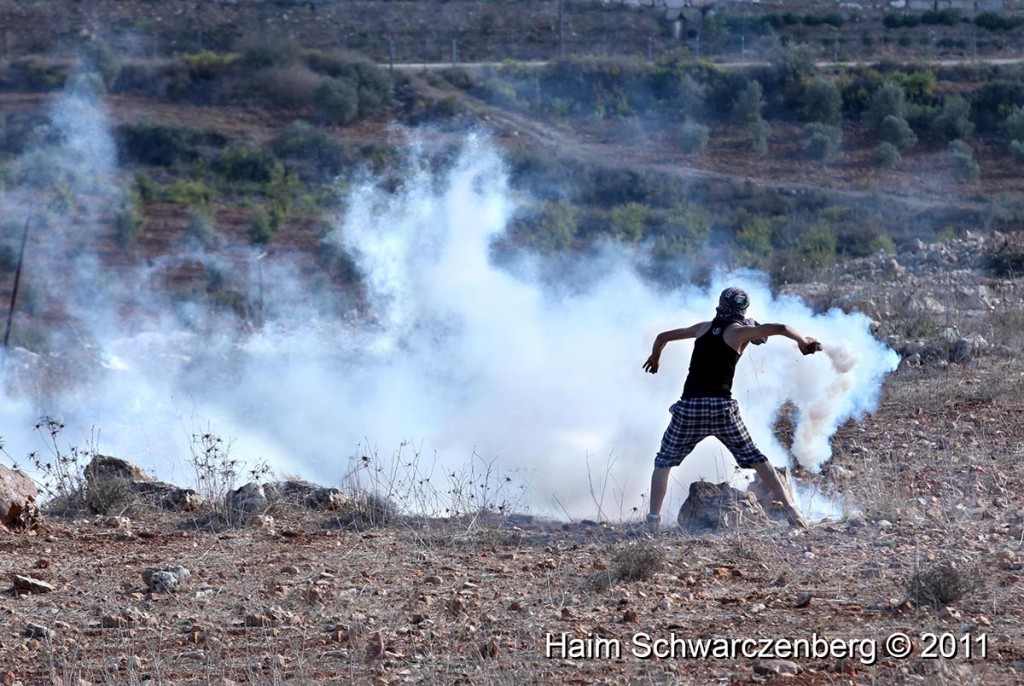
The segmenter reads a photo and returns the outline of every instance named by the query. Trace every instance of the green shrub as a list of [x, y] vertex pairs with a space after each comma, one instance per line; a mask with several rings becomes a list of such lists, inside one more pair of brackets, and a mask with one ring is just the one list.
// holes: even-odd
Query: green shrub
[[806, 46], [798, 45], [792, 43], [786, 44], [777, 40], [770, 48], [769, 60], [771, 65], [771, 72], [774, 80], [778, 86], [785, 88], [791, 85], [800, 83], [814, 72], [813, 58]]
[[92, 39], [84, 46], [82, 52], [82, 59], [87, 71], [92, 71], [99, 74], [106, 90], [111, 89], [118, 77], [120, 66], [118, 58], [108, 44], [98, 39]]
[[270, 242], [279, 227], [280, 221], [273, 212], [262, 206], [259, 206], [253, 209], [248, 224], [248, 234], [251, 241], [257, 244], [264, 245]]
[[174, 181], [167, 193], [167, 200], [188, 206], [206, 207], [213, 201], [214, 193], [202, 180], [179, 179]]
[[804, 152], [808, 159], [820, 161], [825, 161], [838, 153], [842, 140], [842, 132], [840, 128], [817, 122], [812, 122], [803, 128]]
[[189, 210], [185, 233], [188, 238], [204, 246], [210, 245], [216, 232], [213, 217], [209, 211], [204, 208], [197, 207]]
[[704, 112], [707, 90], [705, 86], [697, 81], [689, 74], [684, 74], [679, 82], [677, 92], [671, 104], [676, 116], [684, 120], [693, 117], [698, 116]]
[[973, 151], [967, 143], [961, 140], [953, 140], [948, 147], [948, 159], [954, 177], [961, 181], [973, 183], [980, 179], [980, 168], [973, 155]]
[[891, 143], [887, 142], [882, 142], [875, 148], [875, 160], [877, 165], [884, 169], [893, 169], [901, 162], [901, 156], [899, 148]]
[[272, 104], [282, 107], [295, 108], [308, 107], [312, 102], [314, 92], [320, 84], [321, 78], [306, 66], [298, 64], [273, 67], [262, 70], [257, 74], [256, 79], [261, 91]]
[[823, 123], [832, 126], [839, 126], [842, 121], [842, 94], [834, 82], [821, 78], [814, 78], [805, 89], [801, 114], [806, 121]]
[[340, 172], [342, 164], [342, 145], [326, 132], [306, 122], [297, 121], [282, 130], [270, 145], [275, 154], [284, 159], [307, 161], [317, 169], [333, 176]]
[[1024, 165], [1024, 142], [1017, 140], [1010, 141], [1009, 149], [1014, 161], [1019, 165]]
[[1017, 106], [1011, 110], [1004, 123], [1004, 129], [1009, 140], [1014, 141], [1024, 141], [1024, 108]]
[[750, 79], [739, 93], [733, 107], [733, 115], [737, 121], [749, 125], [754, 122], [762, 120], [762, 114], [764, 106], [763, 88], [757, 80]]
[[905, 119], [891, 115], [889, 115], [882, 121], [878, 131], [879, 137], [882, 143], [889, 143], [902, 151], [914, 145], [917, 141], [917, 137], [914, 133]]
[[115, 239], [122, 247], [132, 243], [145, 226], [145, 217], [141, 208], [141, 201], [137, 194], [129, 193], [123, 199], [114, 216]]
[[982, 12], [975, 16], [973, 20], [974, 24], [979, 27], [991, 31], [1010, 31], [1020, 26], [1024, 21], [1024, 19], [993, 12]]
[[219, 54], [207, 50], [191, 54], [185, 54], [182, 58], [188, 69], [190, 79], [209, 80], [221, 78], [229, 72], [234, 64], [238, 61], [239, 56], [233, 53]]
[[359, 104], [357, 88], [349, 81], [326, 77], [316, 89], [313, 94], [313, 101], [319, 116], [330, 124], [341, 125], [353, 122], [359, 114]]
[[50, 91], [62, 89], [74, 70], [74, 65], [67, 61], [48, 59], [36, 56], [25, 57], [11, 62], [9, 67], [11, 75], [11, 88], [18, 91]]
[[835, 260], [837, 248], [837, 238], [834, 232], [824, 226], [816, 225], [808, 229], [800, 238], [798, 244], [798, 249], [809, 265], [816, 268], [826, 266]]
[[516, 244], [546, 253], [555, 252], [566, 249], [570, 246], [579, 226], [579, 209], [566, 199], [541, 204], [538, 211], [529, 216], [513, 222], [511, 230], [512, 238]]
[[735, 236], [734, 241], [740, 266], [759, 269], [767, 268], [771, 260], [773, 249], [772, 240], [773, 228], [770, 221], [762, 217], [755, 217], [745, 222]]
[[651, 215], [650, 209], [642, 203], [632, 202], [612, 208], [609, 218], [609, 227], [612, 234], [623, 241], [632, 242], [639, 241], [645, 236]]
[[179, 162], [190, 163], [201, 157], [203, 147], [218, 147], [226, 141], [220, 134], [201, 132], [190, 128], [157, 124], [144, 121], [134, 125], [128, 124], [119, 126], [115, 131], [115, 136], [123, 162], [154, 166], [171, 166]]
[[673, 207], [665, 215], [664, 220], [658, 229], [658, 237], [656, 243], [656, 252], [659, 257], [676, 256], [693, 256], [705, 247], [710, 236], [713, 224], [711, 214], [699, 206], [686, 204]]
[[894, 255], [898, 252], [896, 244], [890, 236], [886, 233], [881, 233], [872, 238], [867, 245], [868, 255], [882, 253], [890, 255]]
[[906, 119], [907, 113], [906, 95], [903, 88], [896, 83], [890, 82], [885, 84], [871, 97], [866, 114], [866, 123], [869, 128], [877, 133], [886, 117], [892, 116], [901, 119]]
[[986, 263], [996, 276], [1005, 277], [1020, 277], [1024, 272], [1024, 243], [1020, 236], [1007, 235], [1000, 240], [991, 240], [986, 243], [985, 252]]
[[753, 154], [757, 156], [763, 156], [767, 154], [768, 148], [768, 141], [771, 131], [770, 127], [764, 119], [759, 118], [748, 125], [748, 132], [751, 138], [751, 149]]
[[620, 120], [616, 128], [619, 140], [628, 145], [642, 145], [647, 139], [647, 134], [643, 124], [639, 117], [633, 116], [629, 116]]
[[[980, 131], [993, 131], [1006, 124], [1007, 117], [1024, 106], [1024, 82], [1016, 80], [997, 79], [984, 84], [973, 93], [971, 99], [973, 120]], [[1011, 136], [1011, 140], [1024, 140], [1024, 137]]]
[[927, 605], [937, 609], [960, 601], [984, 589], [984, 576], [979, 568], [960, 569], [946, 561], [914, 573], [907, 582], [907, 596], [917, 604], [922, 606]]
[[227, 180], [233, 182], [248, 182], [260, 184], [268, 184], [281, 179], [284, 174], [283, 166], [271, 150], [263, 147], [233, 146], [222, 151], [214, 161], [214, 169]]
[[927, 10], [921, 14], [921, 23], [927, 25], [956, 26], [960, 20], [960, 10], [953, 8], [947, 8], [940, 10]]
[[699, 153], [703, 151], [708, 141], [709, 134], [707, 126], [695, 121], [691, 119], [686, 119], [680, 127], [680, 144], [683, 151], [689, 154]]
[[364, 58], [343, 54], [310, 51], [305, 55], [306, 64], [315, 72], [349, 84], [355, 91], [357, 100], [358, 116], [365, 116], [391, 104], [393, 96], [393, 83], [387, 70]]
[[969, 138], [975, 126], [970, 119], [970, 105], [963, 96], [955, 95], [945, 98], [942, 109], [933, 121], [933, 131], [944, 141]]
[[296, 43], [286, 40], [271, 40], [267, 42], [259, 42], [251, 45], [243, 51], [238, 63], [246, 69], [254, 71], [276, 67], [288, 66], [295, 63], [300, 57], [301, 50]]

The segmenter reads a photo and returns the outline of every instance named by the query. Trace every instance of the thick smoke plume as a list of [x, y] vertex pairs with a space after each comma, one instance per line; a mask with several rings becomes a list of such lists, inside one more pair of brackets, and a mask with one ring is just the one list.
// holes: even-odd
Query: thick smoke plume
[[[107, 204], [117, 201], [113, 148], [100, 102], [71, 91], [54, 106], [54, 134], [30, 153], [36, 161], [77, 159], [102, 192], [84, 187], [74, 193], [75, 210], [33, 237], [27, 271], [34, 283], [60, 283], [71, 331], [51, 332], [49, 353], [7, 353], [4, 404], [8, 452], [16, 458], [40, 447], [31, 429], [40, 414], [51, 413], [66, 421], [68, 442], [98, 435], [98, 450], [130, 459], [164, 477], [188, 484], [190, 434], [209, 428], [233, 442], [233, 454], [251, 463], [262, 460], [281, 473], [336, 485], [361, 456], [369, 456], [392, 475], [416, 454], [419, 473], [438, 481], [470, 464], [527, 487], [533, 510], [557, 514], [623, 516], [642, 504], [654, 455], [685, 374], [692, 343], [670, 344], [657, 377], [640, 369], [656, 333], [712, 317], [718, 291], [727, 284], [743, 285], [753, 298], [749, 315], [761, 321], [781, 321], [823, 341], [827, 355], [802, 358], [793, 342], [778, 338], [743, 355], [734, 390], [754, 438], [778, 465], [789, 459], [770, 429], [782, 405], [791, 400], [798, 410], [794, 457], [813, 470], [830, 456], [829, 439], [841, 422], [872, 410], [895, 356], [872, 338], [866, 317], [834, 311], [816, 316], [796, 298], [773, 296], [761, 274], [720, 274], [707, 290], [683, 285], [670, 293], [654, 289], [638, 275], [636, 251], [613, 247], [574, 266], [587, 285], [551, 291], [532, 276], [544, 266], [524, 260], [511, 271], [491, 264], [490, 245], [504, 230], [517, 205], [500, 153], [484, 137], [470, 137], [453, 163], [442, 173], [413, 155], [397, 191], [369, 178], [350, 192], [329, 240], [354, 258], [364, 278], [370, 314], [345, 317], [300, 266], [231, 245], [231, 259], [193, 247], [149, 265], [109, 269], [84, 238], [72, 267], [54, 258], [70, 229], [75, 236], [96, 237]], [[158, 286], [160, 270], [178, 260], [215, 261], [261, 300], [265, 324], [254, 328], [223, 311], [167, 301]], [[733, 477], [735, 463], [718, 443], [707, 440], [676, 472], [679, 481]], [[41, 184], [3, 196], [4, 215], [22, 216], [52, 192]], [[57, 385], [41, 371], [61, 365], [68, 372]]]

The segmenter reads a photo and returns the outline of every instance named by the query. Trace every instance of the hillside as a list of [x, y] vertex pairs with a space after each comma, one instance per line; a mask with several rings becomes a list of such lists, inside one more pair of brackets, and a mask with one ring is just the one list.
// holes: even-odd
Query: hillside
[[[0, 641], [0, 686], [119, 684], [928, 684], [1016, 684], [1024, 678], [1022, 423], [1024, 319], [1024, 86], [1017, 15], [898, 12], [730, 3], [687, 19], [678, 38], [661, 11], [616, 3], [566, 2], [561, 47], [556, 2], [73, 2], [12, 0], [0, 8], [0, 303], [16, 298], [4, 364], [0, 463], [35, 467], [44, 516], [29, 527], [0, 526]], [[787, 351], [776, 341], [748, 370], [741, 410], [756, 423], [768, 410], [772, 457], [791, 465], [801, 492], [820, 507], [808, 532], [763, 519], [695, 534], [670, 525], [653, 538], [635, 531], [646, 501], [649, 462], [676, 379], [641, 375], [652, 333], [707, 310], [724, 271], [763, 295], [758, 317], [793, 317], [863, 366], [845, 378], [834, 366], [786, 379]], [[84, 466], [110, 448], [205, 499], [164, 500], [169, 485], [97, 479]], [[697, 640], [828, 641], [813, 655], [682, 655]], [[864, 394], [823, 436], [829, 453], [809, 467], [796, 456], [801, 424], [850, 400], [853, 388]], [[251, 481], [266, 488], [245, 507], [230, 505], [229, 491]], [[153, 570], [189, 569], [179, 589], [153, 582]], [[314, 475], [333, 488], [325, 501], [301, 495]], [[569, 483], [576, 500], [550, 516], [552, 495]], [[699, 478], [729, 480], [732, 462], [719, 460]], [[673, 641], [671, 655], [637, 655], [654, 640]], [[678, 470], [672, 509], [687, 495], [689, 472]], [[893, 655], [903, 634], [914, 644], [910, 656]], [[821, 382], [810, 401], [791, 392]]]

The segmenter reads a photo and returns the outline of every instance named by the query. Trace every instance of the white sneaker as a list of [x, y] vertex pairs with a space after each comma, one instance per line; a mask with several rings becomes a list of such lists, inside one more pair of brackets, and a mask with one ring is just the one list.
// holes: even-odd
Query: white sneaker
[[654, 535], [659, 531], [660, 525], [660, 515], [652, 514], [648, 514], [646, 520], [644, 527], [647, 533]]

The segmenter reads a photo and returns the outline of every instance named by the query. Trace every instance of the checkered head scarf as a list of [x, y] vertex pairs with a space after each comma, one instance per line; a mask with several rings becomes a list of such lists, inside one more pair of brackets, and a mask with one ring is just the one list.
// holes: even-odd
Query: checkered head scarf
[[[749, 297], [743, 289], [736, 287], [729, 287], [722, 291], [716, 311], [716, 318], [727, 321], [740, 323], [751, 326], [758, 326], [758, 322], [751, 318], [746, 318], [745, 314], [749, 304]], [[757, 346], [767, 342], [767, 337], [750, 341]]]
[[749, 304], [749, 297], [744, 290], [736, 287], [729, 287], [722, 291], [716, 311], [716, 317], [719, 319], [736, 322], [743, 322], [745, 318], [745, 314]]

